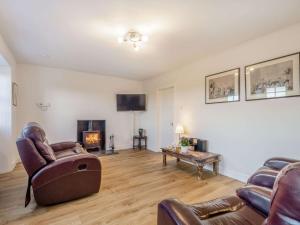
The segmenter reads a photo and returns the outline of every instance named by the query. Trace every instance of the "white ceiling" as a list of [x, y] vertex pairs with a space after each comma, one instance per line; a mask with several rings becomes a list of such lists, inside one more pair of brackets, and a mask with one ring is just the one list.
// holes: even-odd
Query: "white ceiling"
[[[300, 21], [300, 0], [109, 0], [0, 0], [0, 32], [20, 63], [27, 63], [78, 70], [100, 74], [142, 80], [166, 72], [195, 59], [230, 47]], [[149, 35], [149, 41], [139, 52], [135, 52], [132, 47], [125, 44], [118, 44], [117, 38], [122, 30], [133, 28], [137, 29]]]

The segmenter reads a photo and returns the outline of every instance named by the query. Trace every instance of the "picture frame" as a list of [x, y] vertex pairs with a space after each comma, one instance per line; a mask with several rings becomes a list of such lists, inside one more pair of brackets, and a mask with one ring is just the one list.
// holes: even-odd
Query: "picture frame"
[[18, 86], [16, 82], [12, 82], [12, 105], [16, 107], [18, 104]]
[[240, 101], [240, 68], [235, 68], [229, 70], [209, 75], [205, 77], [205, 104], [226, 103], [231, 102], [235, 102]]
[[246, 101], [269, 99], [283, 98], [288, 97], [295, 97], [300, 96], [300, 52], [268, 60], [256, 63], [251, 65], [245, 66], [245, 95]]

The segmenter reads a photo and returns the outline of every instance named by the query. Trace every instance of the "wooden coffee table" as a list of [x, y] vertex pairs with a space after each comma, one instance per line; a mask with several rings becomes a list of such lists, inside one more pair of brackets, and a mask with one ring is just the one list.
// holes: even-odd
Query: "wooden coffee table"
[[163, 165], [166, 166], [167, 164], [167, 155], [177, 158], [177, 162], [179, 162], [182, 158], [182, 160], [187, 161], [191, 163], [197, 167], [198, 177], [201, 181], [204, 177], [203, 176], [203, 167], [208, 164], [212, 164], [213, 166], [213, 171], [215, 175], [218, 175], [219, 171], [220, 154], [214, 154], [216, 153], [206, 152], [190, 151], [190, 150], [186, 153], [176, 152], [175, 149], [169, 148], [161, 148], [163, 157]]

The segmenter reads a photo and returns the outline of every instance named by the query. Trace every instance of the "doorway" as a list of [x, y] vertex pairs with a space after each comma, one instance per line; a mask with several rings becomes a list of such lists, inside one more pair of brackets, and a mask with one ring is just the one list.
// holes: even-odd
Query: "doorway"
[[169, 88], [160, 89], [158, 95], [159, 93], [159, 148], [168, 146], [173, 145], [175, 140], [174, 135], [174, 87], [167, 87]]
[[12, 137], [12, 116], [11, 95], [12, 91], [11, 90], [11, 70], [9, 65], [4, 58], [0, 54], [0, 141], [1, 145], [0, 150], [0, 173], [5, 172], [11, 169], [12, 167], [14, 153], [11, 151]]

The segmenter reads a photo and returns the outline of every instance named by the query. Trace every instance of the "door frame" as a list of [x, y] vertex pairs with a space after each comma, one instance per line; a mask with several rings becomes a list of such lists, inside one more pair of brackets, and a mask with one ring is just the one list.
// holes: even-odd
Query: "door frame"
[[[175, 96], [176, 90], [176, 86], [174, 85], [168, 85], [161, 87], [157, 89], [156, 94], [157, 101], [156, 124], [156, 131], [157, 135], [156, 140], [157, 138], [157, 143], [156, 143], [158, 151], [161, 151], [160, 147], [161, 143], [161, 127], [160, 120], [161, 114], [160, 116], [161, 109], [160, 105], [161, 101], [161, 97], [160, 95], [161, 91], [169, 89], [173, 89], [173, 127], [174, 125], [176, 120], [175, 107], [176, 102], [175, 104], [176, 99]], [[175, 131], [174, 133], [174, 141], [175, 139]]]

